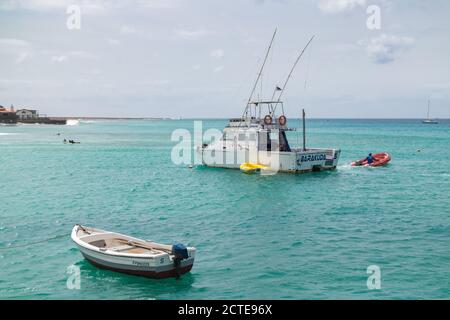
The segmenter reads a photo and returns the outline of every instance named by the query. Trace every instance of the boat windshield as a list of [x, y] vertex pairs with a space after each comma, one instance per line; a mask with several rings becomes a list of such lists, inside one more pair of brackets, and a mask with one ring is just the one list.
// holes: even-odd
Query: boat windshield
[[277, 131], [265, 132], [261, 132], [259, 136], [259, 150], [264, 151], [273, 151], [277, 150], [283, 152], [291, 152], [291, 149], [287, 139], [286, 134], [284, 130]]
[[222, 140], [227, 141], [233, 141], [235, 138], [235, 134], [230, 132], [224, 132], [222, 138]]
[[256, 140], [256, 133], [254, 132], [238, 132], [240, 133], [232, 132], [224, 132], [223, 137], [222, 135], [222, 140], [227, 141], [232, 141], [236, 140], [244, 142], [247, 141], [255, 142]]
[[281, 130], [279, 136], [280, 142], [279, 147], [280, 145], [280, 151], [285, 152], [291, 152], [291, 148], [290, 147], [286, 136], [286, 132], [283, 130]]

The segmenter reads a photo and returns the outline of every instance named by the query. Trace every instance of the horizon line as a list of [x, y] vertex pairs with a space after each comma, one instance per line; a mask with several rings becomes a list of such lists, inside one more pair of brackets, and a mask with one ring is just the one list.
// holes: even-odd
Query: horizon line
[[[171, 117], [167, 116], [163, 117], [145, 117], [147, 116], [139, 117], [133, 117], [111, 116], [48, 116], [49, 118], [56, 119], [65, 119], [69, 120], [88, 119], [117, 120], [199, 120], [223, 120], [236, 119], [241, 117], [175, 117]], [[369, 118], [361, 117], [308, 117], [305, 119], [316, 120], [426, 120], [426, 118], [411, 118], [395, 117], [389, 118], [367, 117]], [[437, 118], [437, 117], [432, 120], [450, 120], [450, 118]], [[303, 118], [289, 118], [288, 119], [300, 120]]]

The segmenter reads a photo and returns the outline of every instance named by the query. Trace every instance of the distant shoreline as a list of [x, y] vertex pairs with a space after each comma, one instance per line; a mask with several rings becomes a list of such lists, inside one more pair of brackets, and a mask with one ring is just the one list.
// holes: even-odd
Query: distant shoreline
[[[49, 117], [50, 119], [59, 120], [171, 120], [175, 121], [184, 120], [228, 120], [231, 118], [207, 118], [209, 117], [201, 118], [202, 117], [194, 118], [180, 118], [160, 117], [162, 118], [154, 117], [88, 117], [84, 116], [80, 117], [70, 116], [68, 117]], [[306, 118], [309, 120], [408, 120], [412, 121], [413, 120], [421, 121], [425, 118]], [[440, 120], [445, 121], [450, 120], [450, 118], [436, 118], [436, 120]], [[294, 120], [299, 120], [299, 118], [287, 118]]]
[[51, 116], [53, 117], [48, 117], [55, 120], [176, 120], [178, 119], [164, 118], [143, 117], [88, 117], [84, 116], [80, 117], [76, 117], [72, 116], [68, 117], [55, 117]]

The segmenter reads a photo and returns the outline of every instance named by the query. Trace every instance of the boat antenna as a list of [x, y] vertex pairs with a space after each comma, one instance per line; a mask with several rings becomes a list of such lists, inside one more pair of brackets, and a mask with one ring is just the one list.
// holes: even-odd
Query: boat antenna
[[427, 115], [427, 119], [430, 119], [429, 113], [430, 111], [430, 101], [428, 98], [428, 108]]
[[262, 65], [259, 72], [248, 100], [247, 103], [244, 113], [244, 115], [247, 114], [249, 106], [250, 103], [254, 93], [262, 75], [262, 73], [266, 63], [273, 44], [277, 31], [277, 27], [274, 32], [268, 48]]
[[305, 117], [306, 117], [305, 113], [305, 109], [302, 109], [303, 128], [303, 151], [306, 151], [306, 128]]
[[301, 58], [308, 47], [315, 37], [315, 35], [313, 35], [310, 39], [297, 58], [286, 79], [283, 86], [282, 85], [281, 90], [275, 90], [272, 97], [272, 100], [274, 100], [275, 95], [277, 91], [280, 91], [277, 101], [276, 100], [275, 105], [272, 110], [273, 112], [274, 113], [277, 106], [280, 102], [282, 96], [290, 79], [292, 75], [292, 74]]

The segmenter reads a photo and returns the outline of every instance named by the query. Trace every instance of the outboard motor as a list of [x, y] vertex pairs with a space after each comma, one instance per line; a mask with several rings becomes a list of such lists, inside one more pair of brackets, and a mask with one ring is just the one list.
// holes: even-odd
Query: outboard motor
[[179, 244], [174, 244], [172, 247], [172, 255], [174, 255], [174, 264], [176, 271], [177, 275], [176, 278], [179, 279], [180, 275], [180, 265], [182, 260], [187, 259], [189, 258], [188, 251], [185, 245], [178, 243]]

